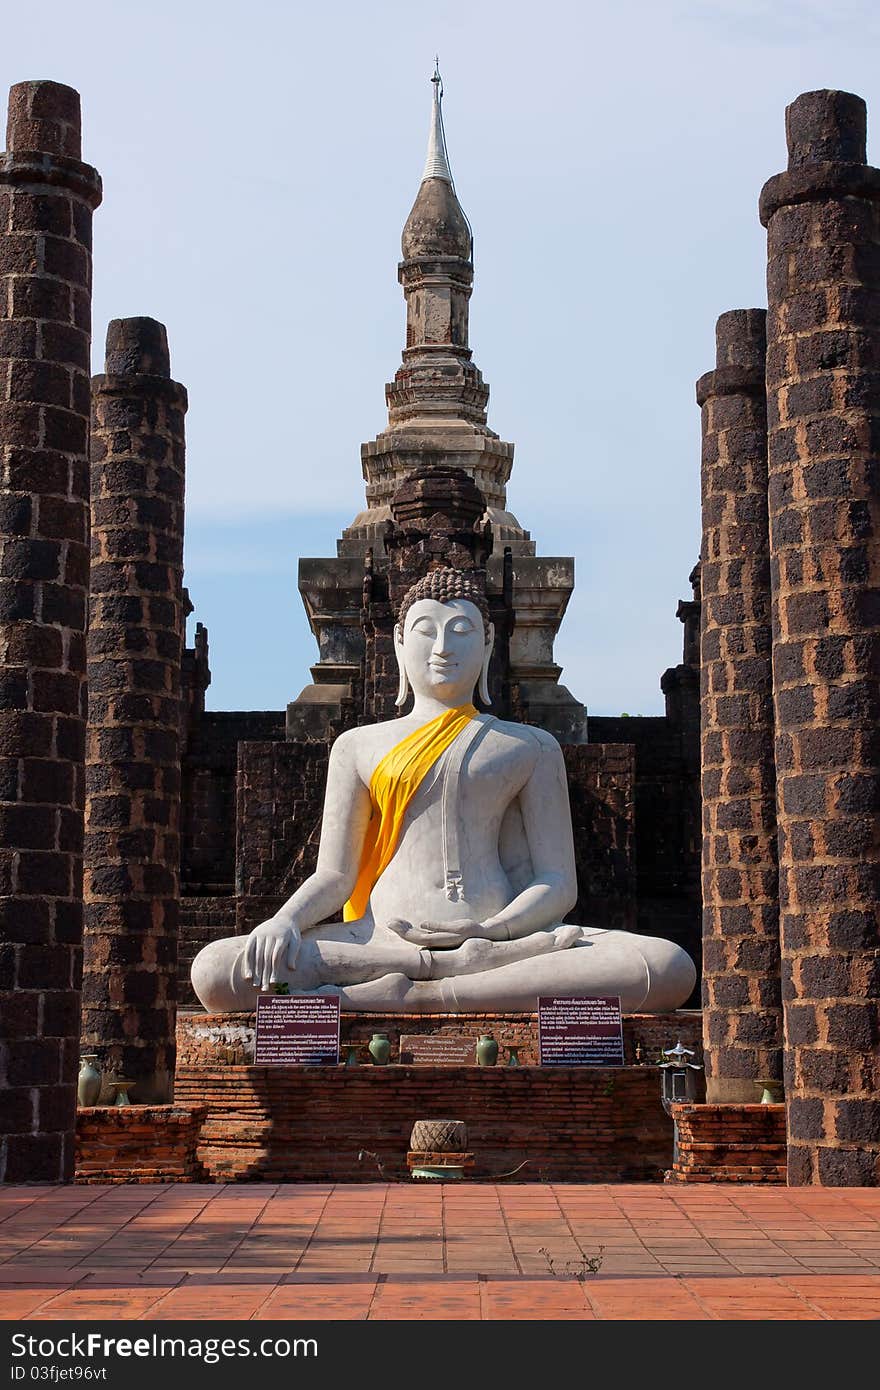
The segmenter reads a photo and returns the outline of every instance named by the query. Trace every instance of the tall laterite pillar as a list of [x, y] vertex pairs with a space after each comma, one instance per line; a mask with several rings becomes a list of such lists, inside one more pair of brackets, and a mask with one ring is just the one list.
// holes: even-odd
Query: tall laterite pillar
[[91, 600], [88, 645], [89, 715], [86, 761], [85, 960], [83, 987], [83, 1046], [99, 1055], [103, 1070], [133, 1081], [136, 1101], [168, 1102], [173, 1094], [179, 899], [181, 671], [185, 616], [182, 584], [183, 542], [185, 388], [171, 379], [165, 328], [148, 317], [112, 321], [108, 329], [105, 374], [93, 379]]
[[703, 816], [703, 1015], [708, 1102], [755, 1103], [757, 1079], [782, 1079], [782, 1042], [771, 652], [770, 562], [767, 499], [767, 419], [765, 389], [766, 313], [761, 309], [726, 312], [718, 319], [716, 368], [697, 381], [697, 398], [702, 410], [702, 492], [701, 773]]
[[42, 81], [17, 84], [10, 90], [6, 153], [0, 155], [0, 1180], [57, 1182], [72, 1178], [79, 1039], [82, 921], [83, 763], [88, 579], [88, 457], [92, 215], [102, 196], [98, 172], [81, 161], [80, 96], [68, 86]]
[[790, 1184], [873, 1185], [880, 1180], [880, 793], [880, 203], [880, 171], [866, 166], [866, 108], [859, 96], [820, 90], [799, 96], [785, 112], [790, 167], [764, 185], [760, 216], [768, 232], [768, 337], [769, 497], [773, 602], [777, 791]]

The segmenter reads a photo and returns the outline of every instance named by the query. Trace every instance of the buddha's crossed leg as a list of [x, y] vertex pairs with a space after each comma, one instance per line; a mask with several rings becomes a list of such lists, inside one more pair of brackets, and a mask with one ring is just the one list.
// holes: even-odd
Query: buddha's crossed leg
[[[475, 938], [454, 949], [430, 951], [400, 939], [372, 940], [367, 951], [363, 944], [321, 936], [321, 930], [304, 936], [295, 966], [278, 970], [278, 981], [296, 992], [332, 992], [338, 984], [346, 994], [353, 990], [351, 1007], [392, 1007], [390, 996], [420, 981], [438, 988], [441, 981], [460, 976], [489, 974], [499, 967], [562, 950], [575, 944], [581, 934], [579, 927], [559, 927], [509, 942], [493, 942]], [[220, 1013], [252, 1009], [261, 989], [245, 975], [244, 940], [239, 936], [212, 942], [199, 953], [193, 968], [193, 984], [208, 1011]]]
[[402, 940], [399, 944], [371, 943], [369, 963], [365, 962], [362, 946], [317, 939], [312, 944], [321, 964], [316, 967], [326, 985], [336, 984], [355, 987], [366, 986], [398, 973], [413, 982], [445, 979], [490, 971], [505, 965], [569, 948], [577, 944], [583, 935], [580, 926], [562, 925], [554, 928], [538, 931], [514, 941], [498, 942], [474, 937], [455, 949], [430, 950], [416, 947]]

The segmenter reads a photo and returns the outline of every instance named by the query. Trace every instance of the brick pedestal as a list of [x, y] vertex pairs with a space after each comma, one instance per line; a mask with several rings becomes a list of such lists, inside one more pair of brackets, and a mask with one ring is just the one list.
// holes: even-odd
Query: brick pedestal
[[717, 320], [717, 367], [697, 381], [697, 398], [702, 410], [702, 547], [701, 718], [703, 835], [703, 990], [707, 1096], [710, 1101], [751, 1101], [756, 1078], [782, 1079], [782, 1049], [771, 653], [770, 571], [767, 492], [764, 310], [727, 312]]
[[768, 345], [769, 491], [773, 600], [777, 791], [790, 1184], [873, 1185], [880, 1181], [880, 820], [880, 465], [880, 172], [865, 165], [866, 113], [860, 97], [822, 90], [800, 96], [786, 111], [789, 169], [764, 185], [760, 213], [768, 232]]
[[786, 1180], [786, 1129], [784, 1104], [680, 1104], [672, 1106], [672, 1115], [677, 1127], [677, 1154], [669, 1175], [670, 1181], [690, 1183], [733, 1183], [782, 1185]]
[[182, 583], [185, 389], [171, 379], [165, 328], [150, 318], [114, 320], [108, 329], [106, 373], [92, 381], [92, 545], [90, 622], [88, 640], [89, 718], [86, 760], [85, 949], [83, 992], [83, 1048], [99, 1055], [102, 1071], [131, 1079], [137, 1102], [168, 1101], [173, 1093], [179, 893], [181, 674], [184, 622]]
[[0, 980], [3, 1041], [0, 1045], [0, 1180], [54, 1182], [71, 1178], [78, 1061], [82, 923], [83, 762], [86, 657], [85, 638], [88, 579], [88, 431], [92, 213], [102, 197], [99, 175], [80, 160], [80, 106], [77, 92], [53, 82], [26, 82], [10, 89], [7, 153], [0, 155], [0, 943]]
[[204, 1177], [196, 1155], [199, 1133], [207, 1112], [206, 1107], [197, 1105], [133, 1105], [122, 1107], [81, 1107], [77, 1113], [76, 1138], [76, 1183], [145, 1183], [198, 1182]]

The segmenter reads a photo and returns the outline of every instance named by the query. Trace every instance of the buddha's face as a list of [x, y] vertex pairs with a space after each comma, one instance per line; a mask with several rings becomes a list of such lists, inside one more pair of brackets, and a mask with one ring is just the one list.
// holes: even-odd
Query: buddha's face
[[416, 696], [424, 695], [452, 703], [465, 703], [471, 700], [492, 645], [492, 630], [487, 638], [481, 613], [472, 602], [460, 599], [444, 602], [428, 598], [414, 603], [407, 612], [402, 632], [398, 625], [396, 638], [409, 682]]

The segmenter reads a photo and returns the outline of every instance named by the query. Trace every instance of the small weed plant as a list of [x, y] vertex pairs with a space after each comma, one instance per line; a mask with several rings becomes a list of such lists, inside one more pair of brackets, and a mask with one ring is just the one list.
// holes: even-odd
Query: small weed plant
[[579, 1245], [580, 1258], [566, 1260], [562, 1265], [554, 1259], [546, 1247], [540, 1247], [538, 1252], [544, 1256], [551, 1274], [556, 1278], [567, 1277], [573, 1277], [579, 1280], [585, 1280], [588, 1275], [597, 1273], [603, 1262], [605, 1246], [600, 1245], [596, 1253], [592, 1255], [587, 1255]]

